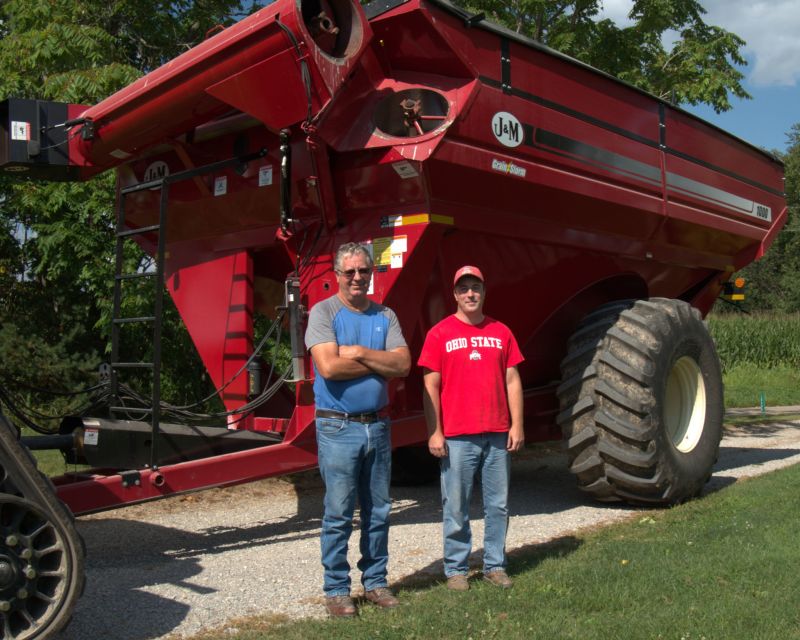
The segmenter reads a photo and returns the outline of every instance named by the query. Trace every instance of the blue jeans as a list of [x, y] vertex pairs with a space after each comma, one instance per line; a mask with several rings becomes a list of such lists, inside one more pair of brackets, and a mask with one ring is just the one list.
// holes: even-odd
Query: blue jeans
[[336, 419], [316, 418], [319, 466], [326, 489], [324, 501], [321, 541], [322, 562], [324, 570], [324, 592], [326, 596], [350, 595], [350, 566], [347, 559], [348, 543], [352, 531], [353, 517], [357, 498], [359, 503], [361, 523], [360, 549], [361, 557], [357, 565], [362, 573], [362, 582], [366, 591], [388, 586], [387, 579], [389, 515], [391, 505], [389, 493], [391, 466], [390, 424], [387, 419], [368, 424]]
[[508, 432], [501, 432], [451, 437], [447, 438], [448, 455], [441, 459], [441, 486], [443, 506], [444, 568], [445, 577], [469, 573], [468, 561], [472, 546], [472, 538], [469, 517], [469, 508], [475, 476], [480, 476], [482, 486], [485, 530], [483, 568], [484, 573], [504, 569], [506, 565], [505, 544], [508, 522], [507, 500], [510, 474], [510, 457], [506, 448]]

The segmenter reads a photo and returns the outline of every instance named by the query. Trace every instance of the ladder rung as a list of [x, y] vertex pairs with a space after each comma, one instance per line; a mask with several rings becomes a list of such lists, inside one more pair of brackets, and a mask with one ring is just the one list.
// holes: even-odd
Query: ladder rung
[[147, 368], [151, 369], [155, 366], [153, 363], [135, 362], [112, 362], [111, 364], [112, 368]]
[[139, 278], [154, 277], [158, 275], [156, 271], [150, 272], [139, 272], [135, 273], [115, 275], [115, 280], [126, 280]]
[[156, 224], [150, 226], [130, 229], [117, 232], [117, 237], [123, 238], [135, 235], [143, 234], [151, 232], [160, 230], [160, 225]]
[[149, 316], [147, 317], [140, 317], [120, 318], [114, 319], [113, 322], [115, 324], [123, 324], [141, 322], [151, 322], [155, 321], [155, 316]]

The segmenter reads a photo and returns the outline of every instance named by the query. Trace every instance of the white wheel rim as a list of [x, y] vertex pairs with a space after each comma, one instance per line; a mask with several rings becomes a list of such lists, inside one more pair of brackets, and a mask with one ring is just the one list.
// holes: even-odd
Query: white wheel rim
[[704, 428], [706, 412], [706, 393], [702, 372], [694, 359], [687, 355], [678, 359], [674, 364], [667, 380], [664, 408], [664, 418], [667, 433], [673, 444], [680, 452], [687, 453], [693, 450], [699, 442]]

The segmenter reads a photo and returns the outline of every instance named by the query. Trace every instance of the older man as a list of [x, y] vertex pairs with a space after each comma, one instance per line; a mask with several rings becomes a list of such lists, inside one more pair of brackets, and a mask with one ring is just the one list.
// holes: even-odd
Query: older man
[[314, 385], [319, 466], [326, 487], [321, 542], [326, 607], [331, 617], [354, 616], [357, 610], [350, 595], [350, 569], [347, 552], [357, 497], [360, 505], [361, 527], [359, 567], [366, 599], [381, 607], [390, 608], [399, 605], [387, 584], [389, 514], [390, 508], [389, 486], [391, 463], [390, 424], [385, 412], [388, 402], [387, 379], [407, 376], [411, 362], [410, 354], [395, 314], [388, 308], [370, 301], [367, 297], [373, 266], [370, 250], [358, 243], [346, 243], [339, 248], [334, 263], [339, 292], [311, 308], [305, 340], [314, 364], [315, 376]]
[[506, 572], [505, 544], [508, 521], [507, 499], [510, 474], [509, 453], [519, 450], [524, 444], [522, 386], [517, 366], [523, 359], [514, 337], [506, 325], [483, 314], [485, 287], [483, 273], [475, 266], [465, 266], [456, 271], [453, 283], [457, 312], [443, 319], [428, 332], [418, 363], [424, 367], [424, 408], [429, 431], [429, 451], [441, 460], [441, 487], [443, 507], [444, 567], [448, 588], [458, 591], [468, 590], [468, 560], [472, 545], [469, 517], [469, 507], [475, 475], [481, 478], [485, 524], [483, 566], [484, 579], [500, 588], [510, 588], [513, 584]]

